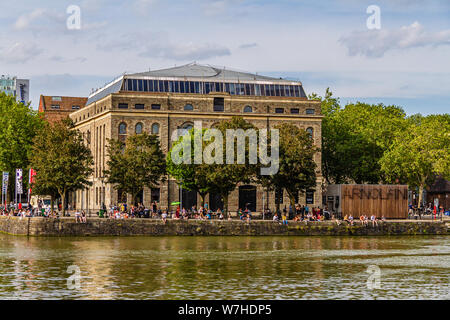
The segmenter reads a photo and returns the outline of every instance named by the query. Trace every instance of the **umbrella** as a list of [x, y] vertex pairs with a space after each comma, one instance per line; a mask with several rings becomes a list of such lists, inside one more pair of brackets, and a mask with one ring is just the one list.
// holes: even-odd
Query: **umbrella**
[[179, 202], [172, 202], [171, 205], [178, 205], [181, 203]]

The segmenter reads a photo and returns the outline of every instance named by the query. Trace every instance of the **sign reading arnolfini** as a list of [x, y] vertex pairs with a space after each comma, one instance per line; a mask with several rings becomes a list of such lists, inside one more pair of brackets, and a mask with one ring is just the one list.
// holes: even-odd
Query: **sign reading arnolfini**
[[8, 186], [9, 178], [9, 173], [7, 172], [3, 172], [2, 179], [2, 193], [3, 195], [6, 194]]

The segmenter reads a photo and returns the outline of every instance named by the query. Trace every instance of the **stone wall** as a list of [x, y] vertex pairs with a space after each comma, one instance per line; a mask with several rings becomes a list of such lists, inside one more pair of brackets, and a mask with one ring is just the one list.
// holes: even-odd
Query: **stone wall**
[[13, 235], [46, 236], [136, 236], [140, 235], [155, 236], [247, 236], [251, 235], [258, 236], [284, 235], [303, 236], [323, 235], [328, 236], [370, 236], [393, 235], [442, 235], [447, 234], [447, 227], [445, 223], [438, 221], [423, 221], [419, 222], [405, 221], [389, 221], [382, 223], [375, 227], [356, 224], [352, 226], [343, 223], [339, 226], [334, 222], [290, 222], [287, 226], [271, 221], [254, 221], [248, 223], [237, 220], [225, 221], [169, 220], [165, 225], [161, 220], [141, 219], [133, 219], [119, 220], [92, 218], [85, 224], [75, 223], [74, 218], [63, 218], [59, 219], [47, 218], [24, 218], [0, 216], [0, 232]]

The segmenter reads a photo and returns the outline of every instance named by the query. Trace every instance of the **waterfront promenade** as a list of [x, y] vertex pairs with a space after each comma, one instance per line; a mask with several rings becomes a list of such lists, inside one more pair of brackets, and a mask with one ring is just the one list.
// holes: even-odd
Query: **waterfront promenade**
[[12, 235], [29, 236], [271, 236], [275, 235], [298, 236], [376, 236], [399, 235], [448, 235], [448, 228], [450, 221], [430, 220], [396, 220], [380, 221], [375, 225], [364, 225], [356, 220], [353, 226], [345, 222], [327, 221], [313, 222], [309, 221], [295, 222], [291, 221], [286, 225], [274, 221], [264, 220], [255, 220], [248, 222], [237, 220], [169, 220], [165, 222], [159, 219], [121, 219], [89, 218], [86, 223], [76, 223], [74, 217], [54, 218], [48, 218], [40, 217], [26, 218], [7, 216], [0, 216], [0, 232]]

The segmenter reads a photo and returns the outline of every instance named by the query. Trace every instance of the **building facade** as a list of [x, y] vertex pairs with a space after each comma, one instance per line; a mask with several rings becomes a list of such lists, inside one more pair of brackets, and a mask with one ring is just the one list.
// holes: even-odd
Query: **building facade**
[[[85, 107], [70, 114], [76, 126], [83, 133], [87, 145], [91, 148], [95, 164], [92, 179], [93, 187], [71, 194], [69, 201], [73, 207], [98, 211], [104, 203], [107, 207], [126, 201], [130, 203], [131, 199], [105, 182], [104, 172], [107, 162], [106, 148], [108, 139], [120, 139], [125, 140], [127, 136], [146, 131], [159, 136], [163, 151], [167, 153], [170, 149], [172, 133], [179, 128], [190, 129], [196, 121], [202, 121], [203, 128], [210, 128], [221, 121], [230, 119], [234, 116], [241, 116], [260, 129], [269, 129], [279, 124], [291, 123], [310, 132], [316, 146], [321, 147], [321, 125], [322, 119], [320, 102], [308, 100], [300, 81], [292, 81], [194, 64], [148, 72], [124, 75], [90, 95]], [[247, 205], [253, 211], [261, 212], [265, 208], [275, 209], [275, 197], [281, 198], [282, 206], [290, 206], [287, 194], [267, 192], [259, 185], [241, 185], [230, 195], [228, 206], [232, 212]], [[139, 200], [148, 207], [154, 200], [159, 203], [160, 208], [176, 209], [170, 203], [181, 200], [184, 207], [189, 208], [195, 204], [200, 204], [200, 197], [194, 193], [180, 189], [175, 181], [170, 178], [153, 190], [144, 189]], [[318, 166], [316, 190], [298, 195], [298, 203], [313, 206], [320, 206], [322, 201], [322, 187], [321, 156], [320, 152], [314, 156]], [[219, 196], [211, 194], [205, 200], [213, 210], [224, 206]]]
[[21, 102], [25, 104], [29, 103], [29, 80], [25, 79], [19, 79], [16, 77], [7, 77], [3, 75], [0, 78], [0, 91], [12, 96], [16, 97], [17, 102]]
[[47, 96], [41, 95], [39, 105], [39, 112], [41, 112], [46, 120], [52, 123], [59, 121], [68, 117], [73, 112], [78, 110], [82, 108], [86, 105], [87, 98], [83, 97], [74, 97], [52, 96]]

